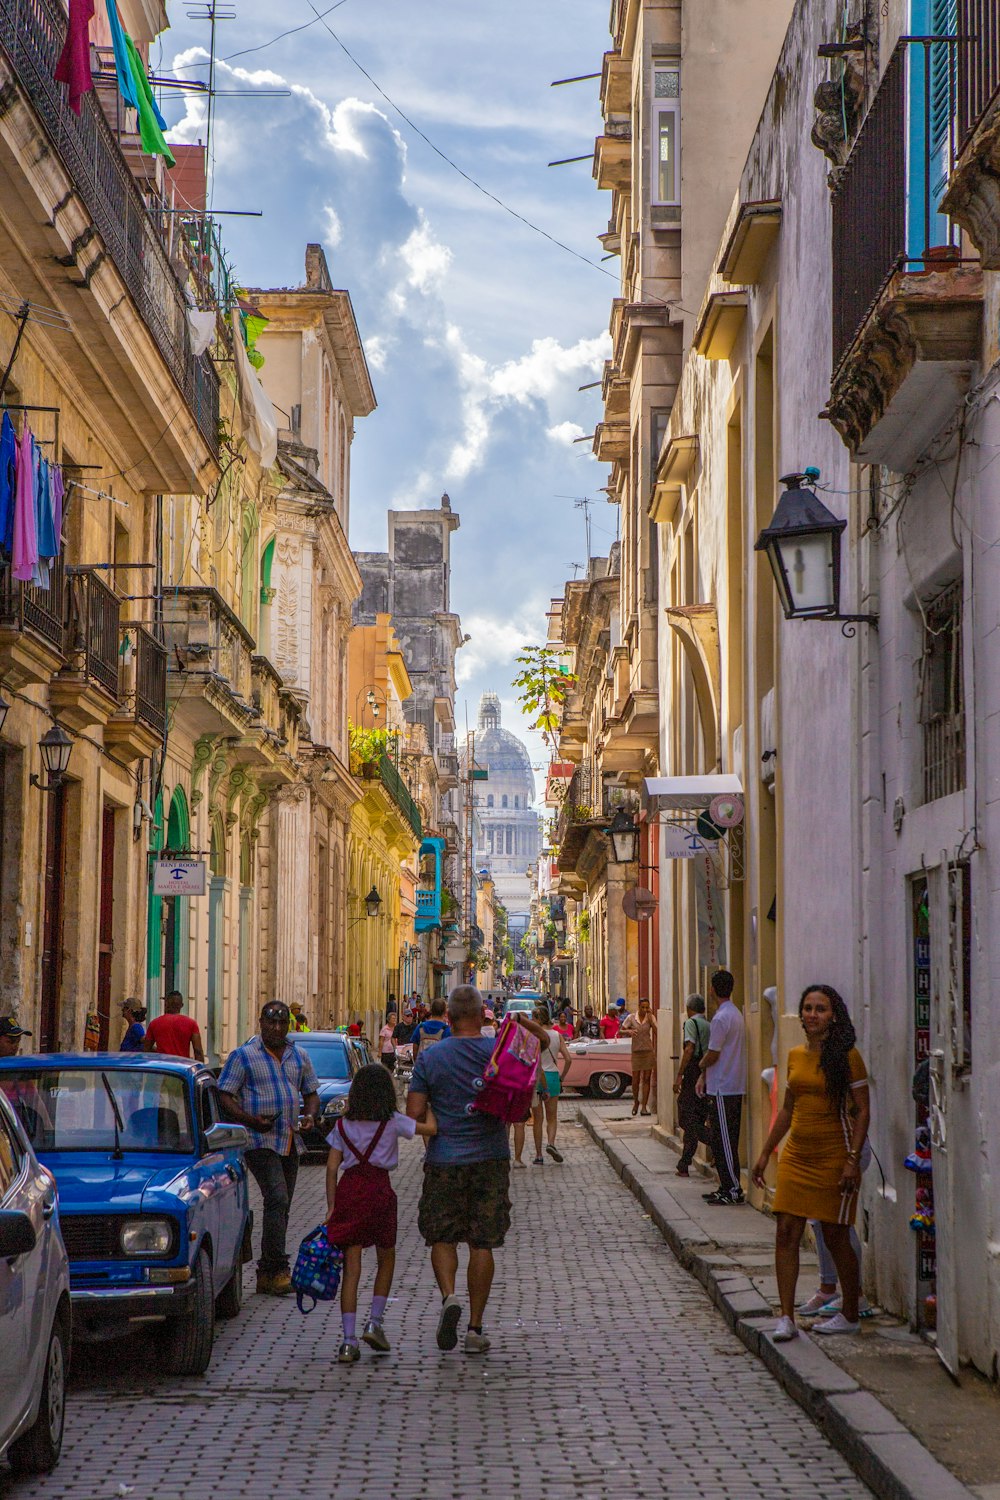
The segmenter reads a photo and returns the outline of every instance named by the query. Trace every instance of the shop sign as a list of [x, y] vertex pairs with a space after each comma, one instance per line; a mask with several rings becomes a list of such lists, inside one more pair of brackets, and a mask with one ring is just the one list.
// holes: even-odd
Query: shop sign
[[169, 859], [158, 861], [153, 867], [153, 894], [159, 896], [175, 896], [204, 895], [206, 891], [206, 863], [200, 860], [180, 860]]

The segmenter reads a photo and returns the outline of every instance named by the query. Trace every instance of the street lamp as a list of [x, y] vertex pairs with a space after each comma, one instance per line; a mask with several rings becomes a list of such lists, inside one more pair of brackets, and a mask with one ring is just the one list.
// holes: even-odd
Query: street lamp
[[378, 916], [379, 910], [381, 903], [381, 898], [377, 889], [374, 885], [366, 897], [364, 901], [367, 916], [373, 918]]
[[42, 782], [33, 772], [30, 778], [31, 784], [43, 792], [55, 792], [61, 787], [67, 770], [73, 746], [72, 740], [59, 724], [55, 724], [40, 738], [39, 747], [46, 781]]
[[842, 622], [877, 623], [877, 614], [840, 614], [841, 536], [848, 523], [833, 514], [813, 491], [802, 487], [804, 475], [792, 474], [782, 477], [781, 483], [786, 486], [769, 526], [761, 530], [754, 550], [766, 552], [785, 617], [789, 619], [827, 619]]
[[638, 856], [638, 842], [639, 830], [631, 815], [623, 806], [619, 806], [607, 830], [608, 835], [611, 841], [614, 860], [618, 863], [630, 863], [636, 861]]

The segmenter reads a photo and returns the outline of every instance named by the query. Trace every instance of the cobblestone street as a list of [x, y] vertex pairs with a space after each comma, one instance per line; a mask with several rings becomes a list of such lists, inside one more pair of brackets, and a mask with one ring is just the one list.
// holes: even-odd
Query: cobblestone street
[[[101, 1500], [129, 1493], [132, 1500], [252, 1500], [336, 1493], [347, 1500], [471, 1496], [595, 1500], [644, 1494], [736, 1500], [820, 1495], [829, 1500], [869, 1494], [809, 1420], [732, 1334], [581, 1128], [564, 1119], [561, 1132], [567, 1163], [513, 1172], [514, 1223], [487, 1317], [494, 1348], [484, 1361], [439, 1353], [434, 1344], [437, 1293], [414, 1222], [422, 1149], [407, 1147], [396, 1179], [402, 1206], [397, 1282], [386, 1322], [394, 1353], [345, 1368], [331, 1364], [339, 1338], [339, 1310], [324, 1306], [303, 1320], [293, 1302], [248, 1296], [240, 1318], [220, 1326], [214, 1359], [206, 1379], [175, 1382], [156, 1376], [146, 1338], [81, 1351], [73, 1379], [62, 1462], [48, 1479], [10, 1485], [10, 1499]], [[323, 1167], [310, 1163], [301, 1170], [294, 1214], [294, 1240], [322, 1216]], [[367, 1311], [371, 1272], [367, 1258], [360, 1313]]]

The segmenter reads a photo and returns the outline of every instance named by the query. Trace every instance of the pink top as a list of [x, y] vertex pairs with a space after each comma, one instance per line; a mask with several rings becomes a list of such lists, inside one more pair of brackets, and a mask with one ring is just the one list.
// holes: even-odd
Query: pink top
[[[343, 1153], [342, 1168], [346, 1169], [357, 1164], [360, 1158], [352, 1148], [353, 1143], [363, 1153], [377, 1132], [381, 1121], [369, 1121], [339, 1120], [326, 1138], [330, 1147]], [[370, 1165], [391, 1170], [398, 1165], [398, 1139], [412, 1139], [416, 1133], [416, 1121], [396, 1112], [391, 1118], [369, 1160]]]

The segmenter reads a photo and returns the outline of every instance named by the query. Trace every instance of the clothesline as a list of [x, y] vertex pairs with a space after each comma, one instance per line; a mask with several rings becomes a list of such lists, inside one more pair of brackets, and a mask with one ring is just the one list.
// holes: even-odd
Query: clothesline
[[10, 558], [12, 579], [47, 588], [50, 580], [50, 564], [61, 552], [65, 490], [62, 467], [44, 457], [25, 417], [20, 438], [16, 433], [8, 410], [4, 410], [0, 424], [0, 546]]

